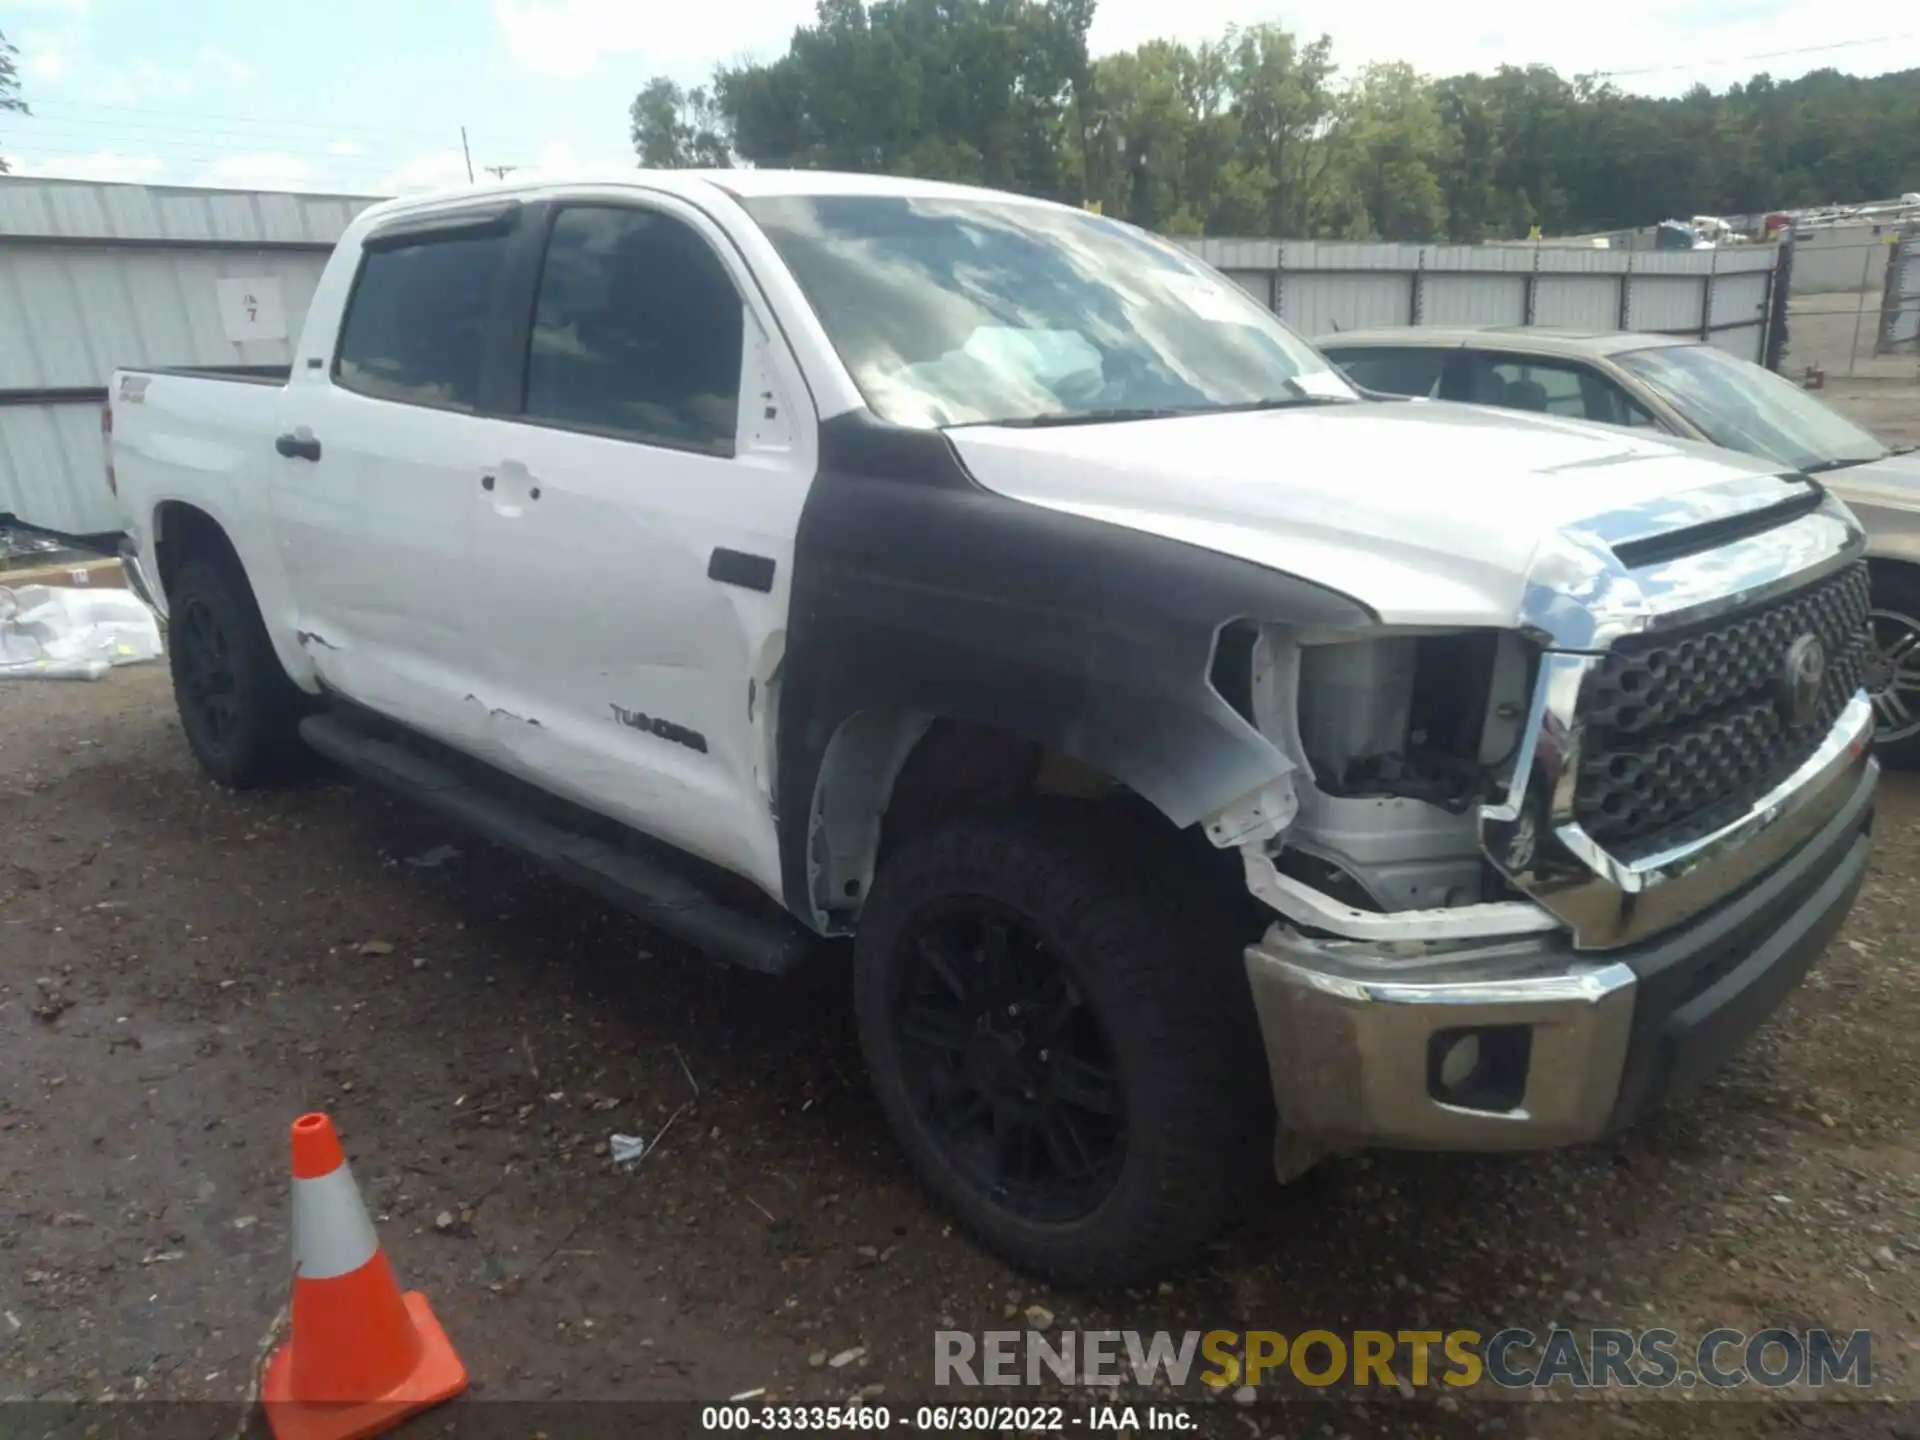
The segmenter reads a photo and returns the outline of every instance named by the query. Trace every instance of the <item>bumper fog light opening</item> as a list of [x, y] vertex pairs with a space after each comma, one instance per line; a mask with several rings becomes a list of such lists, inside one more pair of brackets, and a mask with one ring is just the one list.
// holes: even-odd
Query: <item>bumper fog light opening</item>
[[1428, 1092], [1432, 1099], [1452, 1107], [1503, 1114], [1520, 1108], [1524, 1100], [1530, 1059], [1532, 1027], [1524, 1025], [1442, 1029], [1430, 1037], [1428, 1051]]

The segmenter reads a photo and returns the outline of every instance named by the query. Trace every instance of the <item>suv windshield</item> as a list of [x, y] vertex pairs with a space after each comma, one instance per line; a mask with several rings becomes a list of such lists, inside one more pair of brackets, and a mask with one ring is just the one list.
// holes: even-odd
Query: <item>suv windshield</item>
[[1321, 356], [1239, 288], [1165, 242], [1092, 214], [1015, 201], [882, 196], [744, 198], [742, 203], [790, 268], [872, 411], [889, 422], [918, 427], [987, 423], [1042, 423], [1353, 400], [1359, 396]]
[[1888, 447], [1799, 387], [1764, 368], [1705, 345], [1682, 345], [1638, 350], [1615, 355], [1615, 361], [1655, 391], [1714, 442], [1723, 447], [1756, 454], [1799, 470], [1817, 472], [1880, 459], [1890, 453]]

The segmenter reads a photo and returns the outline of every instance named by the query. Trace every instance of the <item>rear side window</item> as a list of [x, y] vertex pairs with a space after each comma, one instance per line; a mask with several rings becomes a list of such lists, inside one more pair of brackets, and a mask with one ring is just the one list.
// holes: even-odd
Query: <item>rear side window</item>
[[1465, 358], [1462, 399], [1472, 403], [1518, 409], [1635, 428], [1661, 429], [1656, 419], [1614, 383], [1591, 367], [1574, 361], [1469, 353]]
[[1329, 357], [1358, 385], [1378, 392], [1416, 397], [1431, 396], [1436, 392], [1441, 372], [1449, 350], [1442, 348], [1329, 350]]
[[524, 412], [528, 419], [678, 448], [731, 456], [737, 431], [744, 323], [744, 304], [718, 257], [698, 234], [673, 217], [631, 208], [578, 207], [562, 211], [554, 222], [541, 276], [527, 361]]
[[366, 253], [343, 322], [335, 370], [336, 381], [347, 388], [382, 399], [469, 411], [477, 406], [494, 284], [506, 255], [506, 235], [452, 237]]

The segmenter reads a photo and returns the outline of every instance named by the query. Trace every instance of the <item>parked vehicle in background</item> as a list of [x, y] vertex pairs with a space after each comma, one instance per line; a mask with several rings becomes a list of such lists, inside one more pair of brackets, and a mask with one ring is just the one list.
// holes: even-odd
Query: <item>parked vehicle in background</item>
[[1876, 743], [1886, 761], [1904, 768], [1920, 767], [1920, 446], [1888, 446], [1801, 387], [1761, 367], [1691, 338], [1523, 327], [1395, 327], [1340, 333], [1315, 342], [1359, 384], [1378, 392], [1495, 406], [1673, 435], [1750, 453], [1818, 478], [1853, 510], [1867, 531], [1873, 602], [1867, 686], [1876, 710]]
[[878, 1100], [926, 1186], [1016, 1263], [1083, 1281], [1139, 1281], [1189, 1257], [1273, 1167], [1289, 1178], [1335, 1144], [1514, 1150], [1596, 1139], [1714, 1069], [1795, 986], [1842, 922], [1864, 877], [1877, 775], [1861, 668], [1868, 592], [1858, 522], [1808, 479], [1754, 457], [1472, 409], [1367, 400], [1263, 306], [1168, 242], [1069, 206], [902, 178], [741, 169], [508, 185], [374, 205], [348, 228], [315, 292], [289, 375], [121, 370], [111, 388], [111, 453], [139, 584], [169, 610], [183, 733], [206, 772], [232, 787], [265, 784], [314, 749], [560, 871], [718, 957], [781, 974], [829, 935], [853, 938], [851, 1001]]

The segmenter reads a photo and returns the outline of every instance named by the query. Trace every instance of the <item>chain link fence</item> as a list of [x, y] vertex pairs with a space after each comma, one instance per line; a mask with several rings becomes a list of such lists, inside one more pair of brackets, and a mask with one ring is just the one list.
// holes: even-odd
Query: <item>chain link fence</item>
[[1875, 234], [1839, 230], [1817, 231], [1796, 238], [1790, 263], [1783, 372], [1796, 379], [1831, 377], [1920, 381], [1920, 225]]

